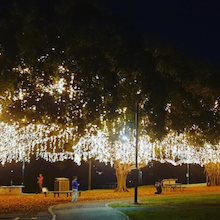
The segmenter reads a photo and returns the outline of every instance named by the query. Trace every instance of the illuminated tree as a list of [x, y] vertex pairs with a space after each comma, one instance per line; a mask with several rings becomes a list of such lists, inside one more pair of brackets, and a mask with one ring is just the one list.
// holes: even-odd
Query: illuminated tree
[[215, 163], [211, 162], [205, 166], [206, 180], [207, 185], [209, 186], [213, 186], [220, 185], [220, 164], [219, 162]]
[[[134, 165], [135, 147], [135, 136], [134, 119], [135, 105], [139, 105], [140, 126], [139, 167], [146, 165], [149, 160], [169, 161], [173, 163], [195, 161], [192, 156], [187, 159], [179, 152], [175, 157], [176, 147], [172, 144], [169, 149], [165, 143], [172, 140], [168, 133], [172, 130], [177, 131], [181, 134], [187, 132], [194, 134], [191, 128], [194, 124], [203, 130], [202, 140], [198, 147], [203, 146], [205, 151], [211, 149], [210, 145], [205, 145], [203, 139], [208, 140], [213, 131], [217, 134], [219, 129], [218, 116], [218, 106], [219, 94], [217, 86], [212, 86], [216, 75], [208, 68], [200, 68], [164, 48], [152, 46], [144, 51], [141, 44], [141, 39], [132, 37], [120, 22], [107, 14], [87, 1], [54, 1], [52, 5], [33, 0], [28, 2], [22, 1], [18, 4], [14, 1], [5, 2], [7, 10], [2, 10], [0, 28], [1, 34], [0, 38], [1, 102], [1, 118], [15, 126], [14, 135], [9, 138], [12, 143], [10, 152], [6, 149], [8, 145], [4, 142], [2, 146], [2, 163], [10, 160], [10, 153], [16, 162], [22, 158], [28, 161], [29, 155], [33, 153], [50, 161], [62, 160], [68, 158], [80, 164], [81, 159], [87, 160], [91, 158], [114, 165], [118, 179], [118, 190], [126, 191], [126, 177]], [[183, 152], [190, 152], [199, 164], [208, 164], [195, 157], [195, 145], [184, 141], [181, 145]], [[128, 142], [121, 141], [123, 134], [130, 134]], [[19, 151], [13, 149], [17, 144]], [[171, 137], [176, 140], [177, 134]], [[213, 139], [218, 143], [216, 135]], [[23, 134], [26, 141], [22, 140]], [[147, 146], [151, 151], [146, 150]]]
[[[61, 161], [69, 159], [80, 165], [82, 161], [87, 161], [92, 158], [100, 162], [109, 163], [116, 168], [118, 184], [117, 191], [127, 191], [126, 184], [126, 179], [127, 175], [131, 170], [135, 163], [135, 131], [128, 131], [129, 137], [126, 141], [122, 139], [124, 131], [115, 129], [125, 122], [118, 120], [111, 126], [115, 127], [114, 134], [118, 136], [117, 140], [113, 141], [110, 135], [108, 128], [104, 126], [104, 130], [95, 125], [88, 125], [83, 136], [77, 134], [77, 128], [60, 127], [54, 124], [48, 126], [40, 124], [31, 124], [20, 127], [19, 124], [9, 125], [5, 123], [0, 124], [1, 135], [0, 152], [0, 160], [3, 165], [6, 162], [17, 161], [25, 161], [29, 162], [33, 154], [38, 158], [42, 158], [51, 162]], [[139, 137], [138, 154], [139, 168], [147, 165], [149, 161], [153, 161], [168, 162], [174, 165], [179, 165], [189, 163], [204, 165], [209, 169], [210, 163], [219, 164], [220, 144], [212, 145], [204, 140], [198, 145], [195, 140], [200, 137], [201, 133], [195, 126], [190, 129], [196, 131], [194, 137], [188, 132], [182, 133], [170, 132], [161, 140], [153, 140], [141, 129]], [[209, 182], [211, 185], [214, 177], [210, 178], [213, 172], [209, 172]], [[104, 125], [107, 122], [103, 121]]]
[[[164, 124], [168, 131], [171, 129], [181, 132], [190, 131], [190, 135], [195, 138], [195, 131], [190, 129], [192, 125], [198, 126], [201, 131], [200, 135], [194, 143], [194, 145], [200, 147], [204, 146], [204, 140], [215, 145], [219, 143], [219, 133], [220, 129], [219, 124], [219, 97], [220, 93], [218, 85], [219, 83], [219, 72], [218, 68], [211, 66], [213, 65], [192, 61], [186, 60], [182, 55], [161, 43], [157, 41], [152, 41], [146, 47], [147, 51], [150, 51], [155, 58], [156, 65], [156, 69], [164, 79], [160, 100], [163, 99], [164, 101], [159, 102], [158, 101], [157, 96], [148, 103], [154, 106], [154, 101], [159, 103], [156, 105], [162, 110], [157, 113], [163, 118]], [[214, 163], [210, 159], [210, 164], [206, 163], [205, 168], [207, 176], [207, 182], [212, 185], [218, 183], [219, 175], [218, 163]], [[154, 114], [148, 114], [151, 122], [157, 122], [157, 118]], [[217, 151], [213, 153], [218, 155]], [[157, 129], [155, 126], [153, 130]], [[163, 110], [165, 106], [165, 112]]]
[[[114, 120], [115, 110], [126, 104], [121, 101], [125, 94], [120, 88], [120, 84], [124, 83], [123, 79], [128, 77], [127, 83], [133, 88], [130, 97], [135, 97], [140, 89], [136, 79], [140, 73], [140, 64], [140, 51], [139, 39], [130, 36], [126, 30], [117, 23], [120, 23], [91, 4], [85, 1], [66, 1], [62, 3], [55, 1], [52, 6], [41, 4], [35, 1], [26, 2], [22, 1], [18, 4], [12, 4], [8, 3], [7, 10], [2, 19], [8, 26], [1, 25], [3, 36], [0, 40], [3, 49], [11, 63], [3, 69], [3, 76], [10, 74], [17, 80], [10, 91], [8, 85], [2, 95], [2, 120], [10, 122], [19, 122], [19, 126], [27, 127], [31, 123], [49, 125], [48, 130], [53, 122], [61, 126], [74, 127], [77, 131], [77, 141], [86, 134], [85, 130], [90, 123], [96, 124], [101, 128], [100, 114], [105, 120]], [[6, 39], [7, 34], [14, 32], [14, 37]], [[13, 42], [11, 45], [7, 44], [7, 40]], [[131, 103], [132, 108], [135, 103], [133, 99]]]
[[[22, 0], [19, 4], [15, 4], [8, 3], [7, 10], [3, 11], [2, 20], [1, 32], [4, 33], [0, 39], [5, 53], [12, 64], [4, 68], [3, 75], [7, 78], [7, 74], [12, 74], [16, 80], [15, 90], [8, 94], [2, 95], [10, 97], [14, 92], [19, 98], [9, 105], [10, 110], [4, 114], [4, 119], [9, 121], [12, 120], [19, 121], [25, 119], [26, 122], [54, 122], [62, 124], [80, 124], [79, 129], [83, 129], [87, 123], [96, 121], [99, 117], [99, 113], [107, 109], [112, 115], [120, 102], [120, 93], [118, 93], [118, 73], [126, 73], [127, 70], [134, 69], [138, 64], [139, 40], [132, 37], [116, 18], [110, 16], [88, 1], [54, 1], [51, 6], [47, 1], [41, 4], [35, 0], [27, 2]], [[59, 91], [47, 88], [46, 94], [41, 90], [49, 85], [61, 83], [67, 88], [72, 91], [72, 95], [68, 95], [65, 91]], [[12, 31], [15, 37], [7, 39], [7, 37]], [[4, 26], [3, 21], [8, 25]], [[11, 44], [6, 43], [11, 40]], [[62, 82], [58, 79], [62, 78]], [[81, 113], [77, 113], [80, 109]]]

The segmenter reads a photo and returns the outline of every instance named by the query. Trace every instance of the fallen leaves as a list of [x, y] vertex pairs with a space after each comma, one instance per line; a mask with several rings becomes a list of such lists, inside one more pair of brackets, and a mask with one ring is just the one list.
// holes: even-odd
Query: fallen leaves
[[[71, 197], [67, 197], [66, 194], [60, 194], [60, 196], [54, 198], [53, 194], [48, 194], [47, 198], [43, 194], [24, 194], [20, 195], [0, 195], [0, 214], [15, 214], [19, 213], [23, 214], [34, 213], [47, 210], [51, 206], [63, 203], [71, 202]], [[134, 188], [128, 190], [130, 191], [125, 193], [121, 192], [114, 192], [114, 190], [99, 190], [83, 191], [78, 199], [79, 202], [83, 201], [102, 200], [119, 200], [129, 198], [133, 199], [134, 195]], [[184, 191], [177, 190], [173, 192], [169, 190], [163, 192], [161, 196], [170, 196], [177, 195], [181, 196], [193, 194], [213, 194], [220, 193], [220, 186], [210, 187], [204, 186], [196, 187], [188, 187], [184, 189]], [[152, 186], [145, 186], [143, 187], [138, 187], [138, 197], [159, 196], [155, 194], [156, 189]]]

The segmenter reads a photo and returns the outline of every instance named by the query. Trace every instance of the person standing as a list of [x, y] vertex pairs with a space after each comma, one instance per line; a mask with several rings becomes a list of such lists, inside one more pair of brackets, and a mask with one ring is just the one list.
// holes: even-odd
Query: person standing
[[43, 178], [42, 174], [39, 174], [39, 177], [37, 177], [38, 181], [37, 180], [39, 191], [42, 192]]
[[72, 182], [72, 190], [74, 191], [73, 195], [72, 200], [73, 203], [78, 201], [77, 195], [78, 191], [78, 187], [79, 185], [77, 181], [77, 176], [74, 176]]

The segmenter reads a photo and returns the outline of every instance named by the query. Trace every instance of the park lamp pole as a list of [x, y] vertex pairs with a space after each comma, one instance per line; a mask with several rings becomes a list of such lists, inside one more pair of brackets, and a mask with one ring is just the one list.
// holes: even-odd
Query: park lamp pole
[[138, 183], [138, 132], [139, 128], [138, 119], [138, 113], [139, 111], [138, 102], [136, 102], [136, 110], [135, 115], [136, 131], [136, 142], [135, 157], [135, 167], [136, 165], [135, 170], [135, 187], [134, 202], [135, 204], [139, 203], [137, 201]]
[[[21, 184], [24, 188], [24, 182], [25, 168], [25, 162], [23, 159], [22, 166], [22, 175], [21, 180]], [[11, 182], [11, 186], [13, 184], [12, 180]], [[23, 187], [22, 190], [23, 192]]]

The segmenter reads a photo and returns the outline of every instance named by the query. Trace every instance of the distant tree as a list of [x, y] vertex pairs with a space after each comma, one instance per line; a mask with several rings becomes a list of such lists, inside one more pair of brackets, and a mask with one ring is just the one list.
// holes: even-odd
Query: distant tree
[[209, 186], [213, 186], [220, 185], [220, 166], [219, 162], [215, 163], [211, 162], [205, 166], [206, 182], [208, 187]]

